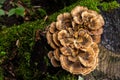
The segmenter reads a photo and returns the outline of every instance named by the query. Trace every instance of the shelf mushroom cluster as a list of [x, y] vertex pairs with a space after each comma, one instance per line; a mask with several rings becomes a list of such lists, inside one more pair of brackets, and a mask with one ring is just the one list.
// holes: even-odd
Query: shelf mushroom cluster
[[98, 57], [99, 49], [98, 44], [100, 41], [101, 35], [103, 32], [104, 19], [103, 18], [101, 15], [94, 11], [82, 6], [77, 6], [70, 12], [72, 13], [64, 13], [57, 16], [57, 21], [51, 23], [46, 34], [46, 36], [48, 43], [53, 49], [53, 51], [49, 51], [48, 56], [51, 61], [51, 62], [54, 67], [58, 67], [60, 66], [64, 69], [73, 74], [77, 74], [76, 75], [80, 74], [84, 75], [88, 74], [95, 69], [98, 63]]

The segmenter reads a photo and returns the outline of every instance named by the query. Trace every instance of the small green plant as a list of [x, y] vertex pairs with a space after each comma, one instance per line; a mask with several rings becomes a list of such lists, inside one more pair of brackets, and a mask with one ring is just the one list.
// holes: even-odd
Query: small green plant
[[17, 4], [13, 2], [11, 3], [15, 6], [17, 6], [17, 7], [10, 9], [6, 14], [5, 12], [2, 8], [3, 6], [3, 2], [4, 4], [5, 0], [1, 0], [0, 5], [0, 16], [8, 15], [8, 17], [12, 16], [13, 15], [21, 16], [24, 17], [25, 8], [17, 5]]
[[6, 15], [5, 14], [5, 13], [3, 9], [2, 8], [3, 4], [5, 1], [6, 0], [1, 0], [0, 3], [0, 16]]
[[9, 10], [8, 14], [8, 18], [9, 17], [15, 14], [15, 15], [24, 17], [24, 13], [25, 9], [24, 7], [16, 7], [18, 8], [13, 8]]
[[2, 51], [0, 52], [0, 56], [2, 56], [6, 55], [6, 52]]
[[3, 77], [3, 71], [1, 67], [0, 68], [0, 80], [4, 80]]
[[3, 9], [0, 9], [0, 16], [6, 15], [5, 14], [5, 13]]

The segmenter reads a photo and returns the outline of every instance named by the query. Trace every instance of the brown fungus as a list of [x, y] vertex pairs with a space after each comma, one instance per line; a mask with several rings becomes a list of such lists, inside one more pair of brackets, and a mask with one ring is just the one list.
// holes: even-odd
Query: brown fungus
[[[73, 74], [80, 74], [84, 75], [88, 74], [96, 68], [98, 61], [97, 57], [96, 60], [95, 59], [94, 64], [91, 65], [93, 66], [85, 67], [83, 66], [80, 61], [77, 60], [73, 61], [69, 60], [69, 57], [67, 57], [63, 55], [60, 56], [60, 61], [62, 68], [68, 71]], [[72, 60], [73, 60], [73, 59], [72, 58]]]
[[101, 35], [94, 35], [90, 36], [92, 37], [94, 42], [98, 44], [99, 42], [100, 44], [101, 39]]
[[70, 12], [72, 13], [64, 13], [57, 16], [57, 18], [56, 22], [52, 22], [49, 27], [48, 32], [47, 30], [46, 36], [48, 43], [53, 49], [53, 51], [50, 51], [48, 54], [49, 59], [50, 59], [52, 64], [54, 67], [58, 67], [60, 66], [65, 70], [73, 74], [80, 75], [78, 74], [86, 75], [88, 74], [95, 69], [98, 64], [98, 57], [99, 51], [98, 42], [99, 44], [101, 37], [102, 32], [103, 34], [103, 29], [104, 21], [101, 15], [94, 11], [82, 6], [77, 6]]
[[103, 28], [99, 28], [101, 29], [93, 30], [89, 31], [89, 34], [92, 35], [101, 35], [103, 32]]
[[60, 66], [59, 62], [54, 58], [56, 57], [53, 57], [50, 59], [53, 66], [55, 67], [59, 67]]
[[73, 17], [73, 19], [77, 25], [78, 24], [84, 26], [85, 29], [86, 27], [90, 29], [91, 30], [95, 30], [101, 28], [104, 24], [104, 20], [102, 16], [96, 12], [92, 10], [88, 10], [87, 8], [84, 8], [80, 6], [78, 6], [74, 8], [71, 12], [71, 13]]
[[59, 30], [61, 30], [71, 26], [71, 22], [72, 18], [70, 13], [64, 13], [57, 16], [56, 28]]
[[59, 49], [54, 50], [54, 53], [53, 53], [56, 60], [59, 61], [60, 59], [60, 53]]
[[50, 33], [54, 33], [56, 30], [56, 23], [54, 22], [52, 22], [49, 29]]
[[50, 60], [53, 56], [53, 51], [49, 51], [48, 56], [48, 57]]
[[57, 47], [54, 43], [52, 37], [53, 35], [48, 31], [46, 34], [46, 36], [48, 43], [52, 48], [56, 49]]
[[58, 61], [56, 59], [54, 55], [54, 52], [53, 51], [49, 51], [48, 56], [49, 60], [50, 58], [51, 64], [55, 67], [59, 67], [60, 65]]
[[66, 31], [68, 30], [62, 30], [58, 32], [58, 39], [60, 42], [62, 46], [69, 46], [70, 44], [71, 42], [72, 44], [73, 38], [70, 38], [70, 34]]
[[53, 42], [58, 46], [62, 46], [60, 45], [60, 41], [58, 39], [58, 32], [54, 32], [56, 33], [53, 33], [53, 37], [51, 38], [53, 38]]
[[60, 50], [62, 54], [63, 55], [68, 56], [72, 54], [72, 52], [70, 48], [68, 47], [64, 47], [60, 48]]
[[104, 25], [104, 21], [102, 16], [100, 15], [97, 16], [90, 19], [90, 23], [88, 24], [88, 28], [92, 30], [96, 30], [99, 29]]
[[[97, 52], [93, 50], [95, 49], [92, 49], [91, 47], [87, 49], [84, 53], [80, 53], [78, 57], [78, 58], [82, 65], [84, 65], [86, 67], [90, 67], [94, 65], [95, 63], [96, 65], [96, 60], [98, 55], [96, 54], [99, 54], [94, 52]], [[97, 48], [98, 48], [98, 47], [97, 46]], [[81, 54], [82, 54], [82, 55], [81, 56]]]
[[73, 20], [78, 24], [82, 24], [83, 23], [81, 15], [82, 12], [88, 10], [87, 7], [80, 6], [76, 6], [71, 12], [72, 16], [73, 16]]
[[89, 48], [93, 41], [91, 36], [88, 34], [87, 33], [85, 30], [82, 29], [78, 31], [78, 32], [75, 36], [74, 44], [77, 49], [84, 49]]

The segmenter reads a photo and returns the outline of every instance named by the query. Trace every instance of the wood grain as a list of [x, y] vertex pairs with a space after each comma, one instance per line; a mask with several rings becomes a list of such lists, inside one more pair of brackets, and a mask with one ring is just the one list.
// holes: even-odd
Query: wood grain
[[96, 70], [94, 71], [90, 74], [86, 76], [85, 75], [85, 80], [120, 80], [120, 53], [116, 54], [114, 52], [107, 50], [104, 46], [100, 45], [99, 44], [100, 49], [99, 58], [99, 63]]

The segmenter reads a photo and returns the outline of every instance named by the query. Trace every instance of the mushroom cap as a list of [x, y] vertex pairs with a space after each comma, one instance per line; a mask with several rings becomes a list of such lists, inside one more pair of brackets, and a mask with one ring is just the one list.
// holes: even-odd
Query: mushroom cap
[[60, 50], [58, 48], [54, 50], [53, 55], [54, 53], [54, 57], [58, 62], [60, 59]]
[[69, 39], [70, 35], [66, 30], [62, 30], [58, 32], [58, 39], [60, 42], [62, 46], [68, 46], [73, 42], [74, 38], [70, 38]]
[[71, 13], [73, 17], [73, 21], [74, 19], [75, 23], [80, 24], [84, 23], [83, 22], [81, 17], [81, 13], [84, 11], [88, 10], [87, 7], [80, 6], [76, 6], [71, 12]]
[[71, 63], [65, 55], [60, 55], [60, 61], [62, 68], [68, 71], [70, 71], [70, 68], [73, 63], [72, 61]]
[[78, 31], [80, 27], [79, 27], [78, 23], [77, 25], [75, 21], [72, 21], [72, 28], [74, 31]]
[[97, 16], [99, 14], [95, 11], [91, 10], [85, 10], [87, 11], [83, 11], [81, 14], [81, 16], [83, 20], [90, 19]]
[[101, 35], [92, 35], [93, 41], [94, 42], [98, 44], [99, 42], [100, 44], [101, 39]]
[[69, 37], [69, 35], [67, 31], [66, 30], [62, 30], [58, 32], [58, 40], [63, 39]]
[[67, 28], [67, 30], [69, 34], [69, 35], [73, 35], [74, 33], [73, 29], [71, 28]]
[[90, 29], [92, 30], [96, 30], [100, 28], [104, 25], [104, 20], [102, 16], [95, 11], [91, 10], [89, 10], [85, 7], [82, 7], [78, 6], [74, 8], [71, 12], [71, 13], [73, 17], [74, 22], [78, 24], [86, 26]]
[[[78, 34], [77, 32], [78, 35], [76, 40], [74, 40], [74, 44], [77, 49], [85, 49], [89, 47], [91, 46], [89, 45], [91, 45], [93, 41], [92, 38], [85, 30], [81, 29], [82, 30], [79, 30]], [[75, 34], [75, 36], [76, 36], [76, 35]]]
[[[60, 65], [61, 64], [57, 61], [58, 57], [58, 53], [55, 53], [58, 51], [49, 51], [48, 56], [49, 60], [50, 58], [51, 64], [55, 67], [59, 67]], [[57, 56], [57, 60], [56, 58]]]
[[92, 67], [87, 67], [87, 69], [84, 69], [81, 74], [84, 75], [86, 75], [93, 71], [97, 66], [98, 64], [98, 59], [97, 57], [96, 61], [95, 65], [94, 63]]
[[59, 67], [60, 65], [59, 61], [56, 60], [55, 57], [53, 57], [50, 59], [53, 66], [55, 67]]
[[51, 59], [54, 55], [53, 56], [53, 51], [49, 51], [48, 54], [48, 58]]
[[83, 11], [81, 15], [83, 21], [86, 26], [88, 26], [88, 28], [92, 30], [96, 30], [100, 28], [104, 25], [104, 21], [102, 16], [96, 12], [92, 10], [85, 10], [87, 11]]
[[71, 14], [67, 12], [64, 13], [57, 16], [57, 21], [64, 21], [66, 19], [70, 19], [71, 18]]
[[97, 44], [93, 42], [91, 45], [91, 47], [86, 49], [87, 50], [81, 50], [83, 51], [79, 50], [78, 50], [77, 54], [73, 56], [73, 53], [76, 53], [71, 51], [74, 49], [67, 47], [63, 47], [61, 48], [61, 52], [62, 54], [60, 56], [60, 61], [62, 68], [68, 71], [73, 74], [80, 74], [85, 75], [89, 73], [95, 69], [98, 63], [98, 57], [99, 49]]
[[66, 56], [71, 56], [76, 57], [78, 54], [78, 50], [70, 47], [63, 47], [61, 48], [60, 49], [61, 53]]
[[54, 67], [58, 67], [60, 66], [64, 69], [68, 71], [73, 74], [79, 75], [80, 74], [84, 75], [88, 74], [95, 69], [98, 64], [98, 57], [99, 51], [98, 42], [99, 44], [101, 37], [102, 32], [103, 34], [103, 29], [104, 21], [102, 16], [96, 12], [92, 10], [88, 10], [88, 8], [81, 6], [77, 6], [70, 12], [72, 13], [63, 13], [57, 16], [57, 21], [51, 23], [48, 30], [46, 34], [46, 36], [48, 43], [54, 50], [49, 52], [48, 55], [49, 59], [50, 59], [52, 64]]
[[49, 29], [50, 33], [54, 33], [56, 30], [56, 22], [52, 22], [50, 25]]
[[93, 30], [89, 31], [89, 34], [92, 35], [101, 35], [103, 32], [103, 28], [99, 28], [101, 29]]
[[74, 45], [72, 45], [72, 44], [74, 40], [74, 38], [66, 38], [58, 40], [60, 41], [61, 45], [66, 47], [69, 46], [74, 47]]
[[73, 9], [72, 10], [71, 12], [72, 16], [78, 16], [79, 15], [84, 11], [88, 10], [88, 8], [86, 7], [81, 6], [77, 6]]
[[72, 26], [71, 22], [72, 18], [71, 14], [66, 12], [66, 13], [61, 14], [57, 16], [56, 28], [59, 30], [66, 29], [64, 28], [71, 27]]
[[95, 54], [94, 57], [98, 57], [98, 55], [100, 51], [98, 46], [97, 43], [93, 42], [93, 45], [92, 43], [91, 47], [93, 50]]
[[60, 48], [61, 53], [66, 56], [68, 56], [72, 54], [71, 49], [68, 47], [64, 47]]
[[78, 74], [76, 75], [80, 74], [84, 75], [88, 74], [96, 68], [98, 61], [98, 59], [97, 59], [95, 64], [92, 65], [94, 66], [88, 67], [81, 66], [83, 65], [78, 61], [75, 62], [69, 61], [68, 57], [67, 57], [63, 55], [60, 56], [60, 61], [62, 68], [73, 74]]
[[61, 20], [60, 20], [56, 22], [56, 26], [57, 30], [61, 30], [65, 28], [64, 27]]
[[53, 41], [56, 45], [60, 47], [61, 46], [59, 41], [58, 38], [58, 32], [54, 32], [56, 33], [53, 33]]
[[83, 24], [83, 22], [82, 18], [80, 18], [76, 16], [74, 17], [73, 18], [74, 22], [78, 24]]
[[97, 56], [95, 55], [99, 53], [95, 53], [92, 48], [88, 48], [87, 51], [83, 52], [85, 53], [80, 53], [78, 57], [79, 60], [83, 66], [88, 67], [92, 67], [94, 63], [95, 65], [96, 63], [96, 59], [98, 59], [94, 56]]
[[72, 56], [68, 56], [68, 60], [72, 62], [76, 62], [77, 60], [77, 58]]
[[52, 34], [48, 31], [46, 34], [46, 37], [49, 45], [54, 49], [58, 48], [57, 47], [54, 43], [52, 38]]
[[102, 16], [99, 14], [99, 15], [93, 18], [91, 18], [90, 23], [88, 26], [89, 29], [94, 30], [100, 29], [104, 24], [104, 20]]

